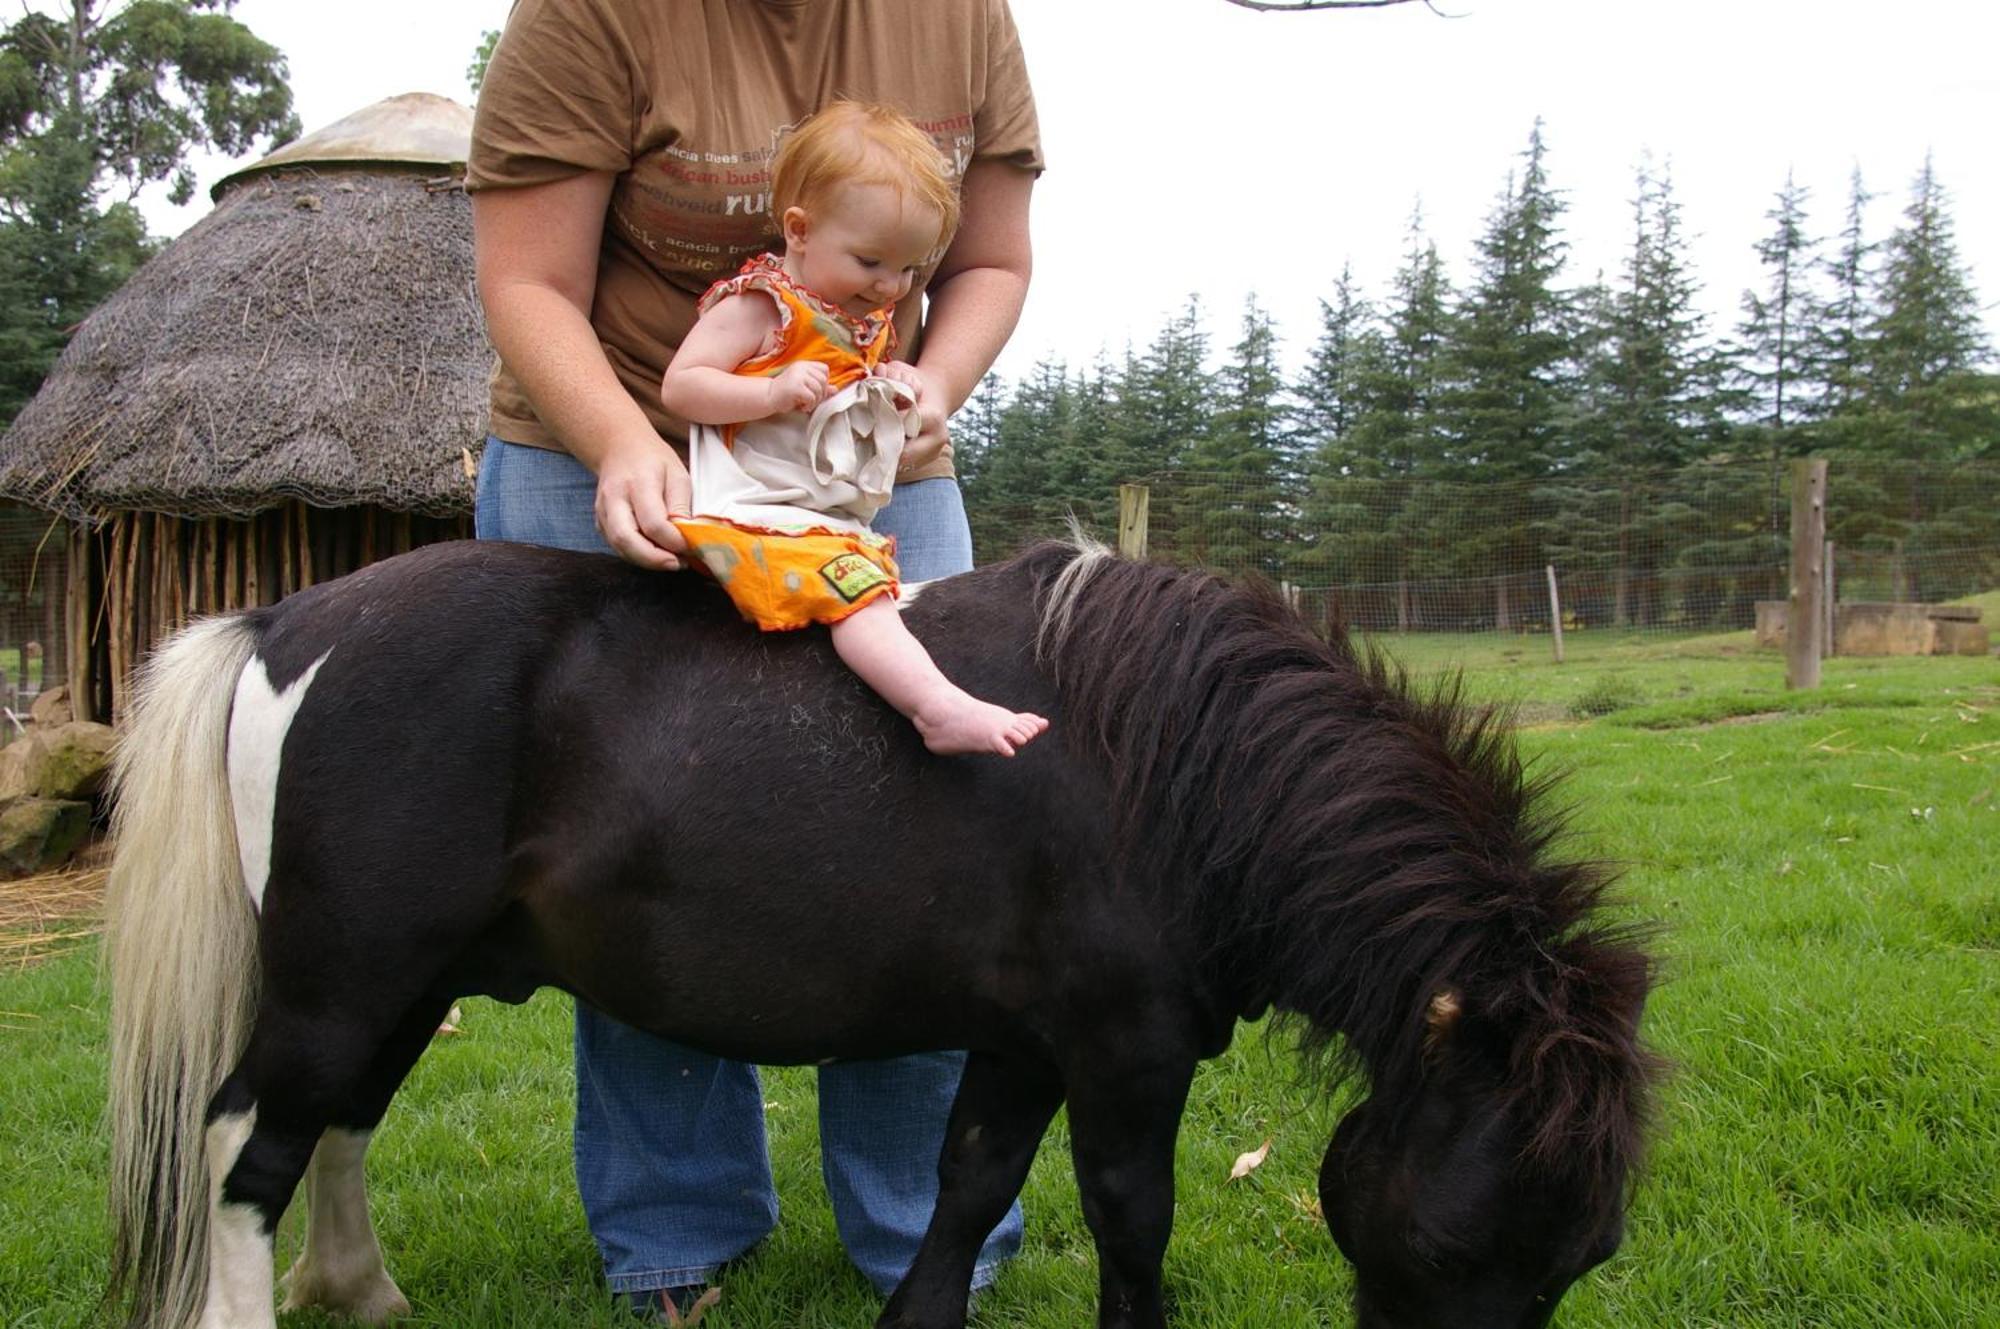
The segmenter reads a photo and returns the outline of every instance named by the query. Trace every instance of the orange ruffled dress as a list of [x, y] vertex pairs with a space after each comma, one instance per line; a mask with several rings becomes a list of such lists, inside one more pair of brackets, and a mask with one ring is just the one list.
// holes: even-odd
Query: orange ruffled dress
[[790, 279], [777, 255], [765, 254], [748, 261], [737, 275], [713, 286], [699, 302], [702, 313], [726, 297], [752, 292], [768, 295], [778, 306], [781, 323], [775, 348], [746, 360], [735, 373], [771, 377], [796, 360], [817, 360], [829, 367], [829, 396], [816, 409], [720, 427], [696, 425], [689, 432], [694, 516], [676, 522], [705, 570], [721, 584], [743, 615], [768, 631], [839, 621], [899, 587], [893, 540], [868, 529], [874, 513], [889, 500], [903, 443], [915, 427], [914, 398], [907, 386], [873, 373], [894, 342], [888, 310], [857, 320]]

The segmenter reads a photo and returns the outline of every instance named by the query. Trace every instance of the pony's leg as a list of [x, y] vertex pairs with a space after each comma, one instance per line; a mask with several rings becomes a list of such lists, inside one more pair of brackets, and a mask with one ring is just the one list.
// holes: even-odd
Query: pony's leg
[[974, 1051], [970, 1053], [951, 1112], [939, 1164], [940, 1188], [932, 1219], [912, 1265], [877, 1321], [878, 1329], [958, 1329], [966, 1323], [968, 1293], [980, 1249], [1022, 1187], [1043, 1133], [1063, 1097], [1062, 1083], [1051, 1066]]
[[420, 1002], [384, 1047], [349, 1104], [320, 1139], [305, 1178], [307, 1221], [303, 1250], [282, 1281], [285, 1311], [314, 1305], [376, 1324], [410, 1313], [409, 1303], [389, 1275], [369, 1215], [363, 1164], [368, 1144], [392, 1097], [426, 1046], [450, 1004], [448, 997]]
[[1195, 1061], [1136, 1064], [1109, 1053], [1078, 1069], [1069, 1082], [1069, 1111], [1073, 1158], [1084, 1216], [1096, 1242], [1100, 1267], [1099, 1329], [1165, 1329], [1161, 1268], [1172, 1227], [1175, 1143]]
[[245, 1053], [211, 1102], [207, 1142], [211, 1178], [208, 1289], [198, 1329], [274, 1329], [274, 1238], [279, 1219], [298, 1186], [323, 1134], [362, 1104], [385, 1098], [376, 1086], [376, 1069], [399, 1039], [383, 1039], [377, 1017], [308, 1007], [309, 1014], [266, 988]]
[[275, 1329], [272, 1295], [272, 1240], [277, 1217], [253, 1200], [229, 1194], [228, 1181], [242, 1161], [256, 1130], [256, 1106], [228, 1093], [228, 1083], [218, 1094], [204, 1138], [210, 1176], [207, 1290], [197, 1329]]
[[273, 1298], [274, 1237], [279, 1218], [309, 1158], [316, 1130], [301, 1133], [260, 1119], [260, 1106], [239, 1064], [213, 1098], [204, 1142], [210, 1175], [207, 1289], [197, 1329], [275, 1329]]

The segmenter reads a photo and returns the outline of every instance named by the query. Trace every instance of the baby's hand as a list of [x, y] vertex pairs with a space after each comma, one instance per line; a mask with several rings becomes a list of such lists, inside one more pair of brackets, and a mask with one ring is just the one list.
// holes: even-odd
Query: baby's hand
[[767, 381], [772, 415], [791, 411], [810, 412], [827, 396], [829, 382], [829, 370], [825, 364], [817, 361], [799, 361], [788, 365], [778, 374]]
[[901, 361], [889, 361], [880, 365], [877, 372], [881, 376], [902, 384], [910, 388], [914, 397], [921, 403], [925, 386], [923, 375], [915, 366]]

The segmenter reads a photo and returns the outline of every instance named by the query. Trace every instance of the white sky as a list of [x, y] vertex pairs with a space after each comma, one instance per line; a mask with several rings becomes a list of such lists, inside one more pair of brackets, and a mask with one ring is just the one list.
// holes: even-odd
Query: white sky
[[[1752, 247], [1788, 167], [1811, 191], [1810, 231], [1829, 237], [1840, 227], [1853, 165], [1878, 197], [1868, 214], [1871, 237], [1887, 237], [1928, 150], [1950, 198], [1958, 242], [2000, 344], [2000, 62], [1994, 61], [2000, 16], [1981, 0], [1439, 0], [1462, 17], [1446, 21], [1415, 5], [1377, 11], [1264, 14], [1213, 0], [1012, 0], [1035, 82], [1050, 169], [1035, 194], [1036, 279], [1025, 316], [998, 368], [1013, 379], [1050, 354], [1079, 368], [1098, 353], [1147, 343], [1159, 319], [1199, 291], [1218, 352], [1234, 339], [1244, 297], [1253, 290], [1278, 320], [1286, 359], [1296, 366], [1317, 334], [1317, 305], [1348, 258], [1367, 295], [1380, 298], [1397, 266], [1415, 202], [1457, 280], [1469, 276], [1472, 245], [1538, 114], [1545, 119], [1552, 181], [1567, 196], [1571, 284], [1618, 268], [1629, 233], [1635, 169], [1644, 151], [1671, 168], [1713, 328], [1734, 326], [1741, 289], [1760, 277]], [[385, 96], [418, 89], [469, 101], [464, 74], [482, 30], [502, 25], [509, 0], [239, 0], [236, 17], [287, 52], [298, 110], [307, 132]], [[175, 235], [207, 210], [206, 187], [230, 168], [221, 162], [202, 172], [203, 193], [185, 210], [148, 198], [149, 225]]]

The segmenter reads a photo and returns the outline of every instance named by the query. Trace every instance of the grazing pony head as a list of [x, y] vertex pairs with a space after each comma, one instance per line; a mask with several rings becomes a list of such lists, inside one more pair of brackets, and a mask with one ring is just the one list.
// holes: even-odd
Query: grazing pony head
[[1208, 964], [1251, 1011], [1274, 1008], [1330, 1082], [1358, 1073], [1371, 1092], [1337, 1127], [1320, 1171], [1320, 1203], [1336, 1243], [1354, 1265], [1359, 1329], [1528, 1329], [1545, 1324], [1570, 1283], [1616, 1250], [1659, 1062], [1640, 1043], [1638, 1022], [1654, 971], [1638, 930], [1594, 920], [1611, 874], [1558, 855], [1564, 817], [1551, 807], [1549, 777], [1526, 775], [1506, 727], [1463, 698], [1454, 681], [1422, 690], [1380, 655], [1310, 631], [1275, 595], [1197, 574], [1085, 553], [1048, 554], [1040, 657], [1056, 676], [1069, 737], [1101, 752], [1121, 814], [1120, 870], [1135, 889], [1170, 890], [1208, 947]]

